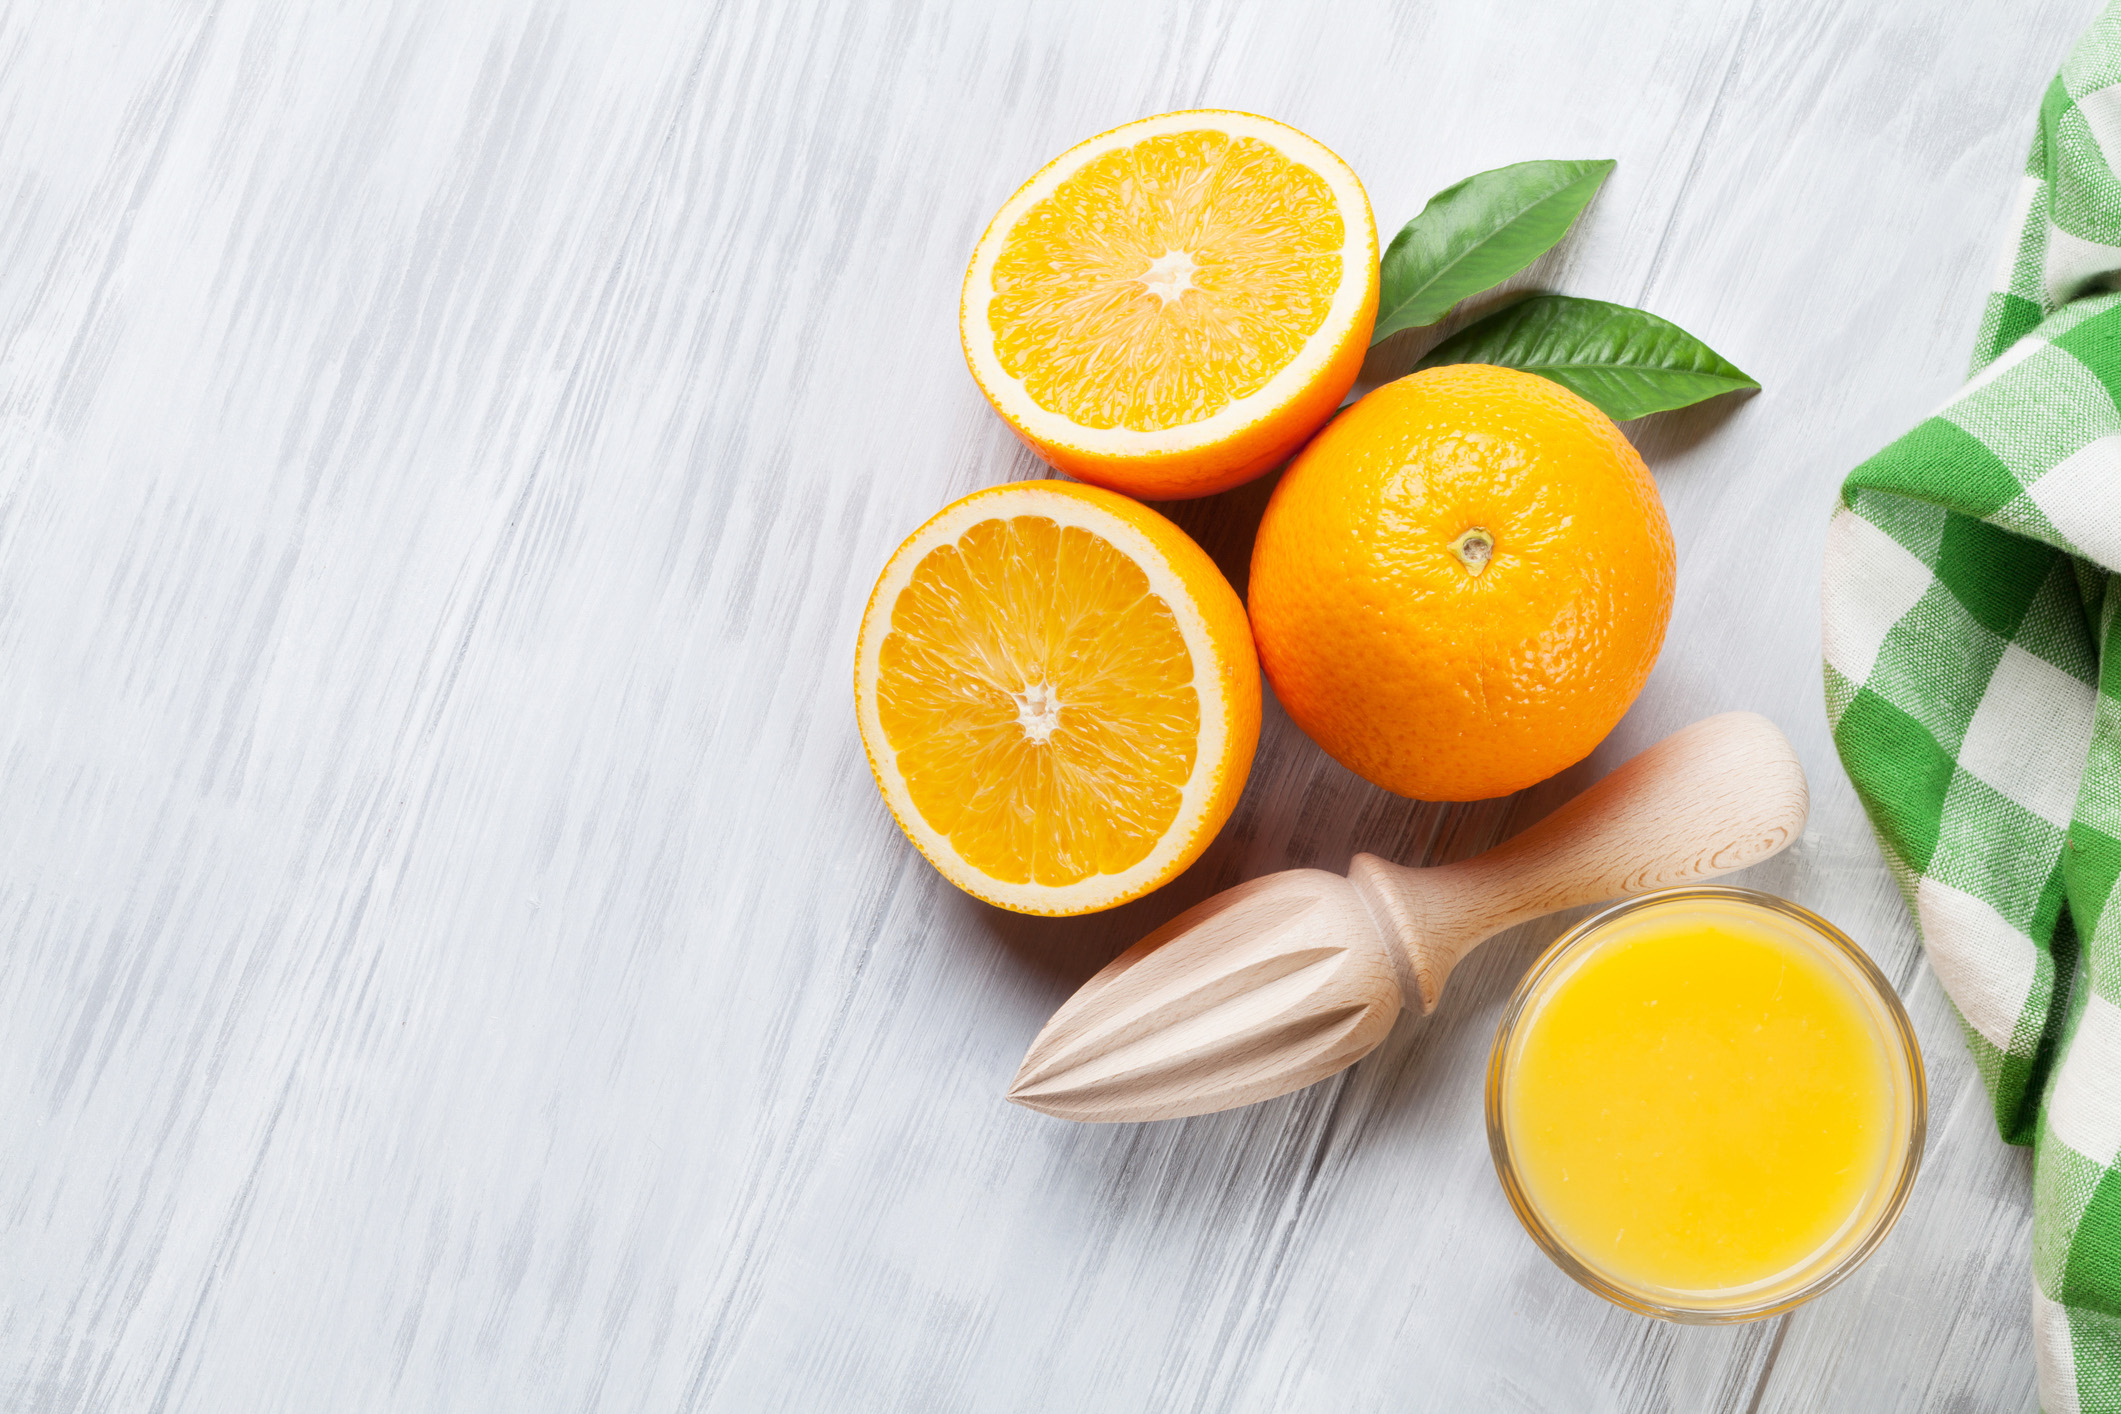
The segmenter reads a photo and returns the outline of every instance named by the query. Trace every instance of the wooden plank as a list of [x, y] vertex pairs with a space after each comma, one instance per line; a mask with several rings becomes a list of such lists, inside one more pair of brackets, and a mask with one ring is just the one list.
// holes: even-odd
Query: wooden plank
[[[2027, 1406], [2025, 1168], [1984, 1125], [1969, 1065], [1831, 754], [1818, 705], [1817, 545], [1837, 476], [1942, 396], [1960, 368], [2032, 108], [2084, 5], [1626, 3], [1306, 8], [1132, 0], [1073, 6], [552, 0], [307, 6], [169, 1], [0, 10], [0, 413], [0, 792], [0, 1105], [15, 1151], [0, 1171], [0, 1405], [27, 1410], [1871, 1409]], [[1512, 806], [1417, 807], [1349, 778], [1273, 711], [1240, 815], [1202, 863], [1157, 896], [1088, 920], [1000, 915], [943, 886], [897, 834], [867, 778], [845, 694], [854, 630], [874, 572], [900, 537], [952, 495], [1037, 471], [963, 373], [954, 318], [964, 255], [1012, 185], [1070, 141], [1142, 113], [1201, 103], [1261, 109], [1315, 132], [1362, 173], [1387, 232], [1457, 176], [1531, 156], [1616, 156], [1622, 165], [1576, 236], [1521, 281], [1647, 304], [1706, 337], [1769, 385], [1760, 398], [1639, 426], [1682, 544], [1682, 608], [1646, 697], [1598, 759]], [[1476, 954], [1440, 1010], [1341, 1080], [1249, 1111], [1157, 1126], [1077, 1127], [1003, 1106], [998, 1093], [1051, 1007], [1126, 942], [1221, 886], [1274, 867], [1470, 853], [1673, 726], [1738, 705], [1768, 711], [1797, 739], [1817, 793], [1812, 835], [1752, 880], [1821, 908], [1877, 949], [1915, 1002], [1938, 1104], [1925, 1182], [1900, 1231], [1862, 1277], [1785, 1323], [1709, 1331], [1641, 1322], [1570, 1286], [1518, 1231], [1489, 1173], [1477, 1101], [1496, 1010], [1556, 920]], [[1267, 486], [1175, 512], [1236, 573]], [[1420, 345], [1402, 338], [1372, 358], [1371, 382], [1402, 372]]]

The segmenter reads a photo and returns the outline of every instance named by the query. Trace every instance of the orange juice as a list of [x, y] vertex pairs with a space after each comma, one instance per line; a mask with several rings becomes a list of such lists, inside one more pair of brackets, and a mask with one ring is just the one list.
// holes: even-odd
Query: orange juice
[[1858, 1238], [1908, 1164], [1912, 1108], [1919, 1111], [1920, 1059], [1910, 1068], [1903, 1013], [1860, 954], [1834, 945], [1827, 925], [1792, 907], [1734, 890], [1701, 888], [1628, 905], [1563, 941], [1527, 984], [1497, 1050], [1502, 1149], [1529, 1222], [1608, 1284], [1646, 1296], [1650, 1306], [1717, 1306], [1798, 1283]]

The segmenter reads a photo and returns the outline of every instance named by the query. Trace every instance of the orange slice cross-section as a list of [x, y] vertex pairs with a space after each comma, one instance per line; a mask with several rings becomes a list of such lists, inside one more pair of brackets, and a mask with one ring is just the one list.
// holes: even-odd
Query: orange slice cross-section
[[1207, 495], [1255, 477], [1288, 457], [1338, 406], [1360, 369], [1376, 314], [1379, 276], [1375, 228], [1365, 194], [1349, 167], [1315, 140], [1278, 122], [1244, 113], [1199, 109], [1140, 120], [1079, 144], [1048, 164], [1002, 206], [975, 250], [961, 300], [961, 331], [968, 363], [990, 401], [1024, 440], [1054, 465], [1084, 480], [1155, 500]]
[[881, 791], [906, 834], [953, 883], [990, 902], [1025, 913], [1072, 914], [1110, 907], [1158, 887], [1196, 858], [1230, 814], [1249, 770], [1261, 716], [1257, 665], [1242, 605], [1211, 559], [1169, 521], [1133, 501], [1094, 487], [1042, 480], [989, 488], [947, 506], [903, 544], [884, 570], [862, 621], [855, 681], [860, 730]]

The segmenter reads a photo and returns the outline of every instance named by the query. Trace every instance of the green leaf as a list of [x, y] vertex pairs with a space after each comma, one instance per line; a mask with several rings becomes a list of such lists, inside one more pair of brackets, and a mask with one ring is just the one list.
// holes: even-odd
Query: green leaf
[[1565, 385], [1618, 421], [1681, 407], [1730, 391], [1759, 388], [1760, 384], [1678, 326], [1645, 311], [1596, 300], [1541, 294], [1510, 305], [1456, 333], [1425, 356], [1416, 368], [1458, 363], [1498, 364], [1538, 374]]
[[1382, 259], [1380, 303], [1372, 344], [1401, 330], [1436, 323], [1459, 301], [1496, 285], [1529, 265], [1564, 235], [1616, 164], [1610, 160], [1525, 162], [1474, 175], [1436, 194], [1391, 242]]

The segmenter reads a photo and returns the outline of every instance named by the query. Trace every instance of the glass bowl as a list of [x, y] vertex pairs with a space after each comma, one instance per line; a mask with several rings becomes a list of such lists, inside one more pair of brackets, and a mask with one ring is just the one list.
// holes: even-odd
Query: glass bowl
[[[1773, 895], [1733, 887], [1703, 886], [1653, 892], [1616, 905], [1580, 923], [1554, 942], [1521, 980], [1503, 1012], [1489, 1062], [1485, 1116], [1493, 1162], [1509, 1203], [1532, 1238], [1571, 1278], [1613, 1303], [1651, 1317], [1694, 1324], [1735, 1323], [1774, 1316], [1818, 1295], [1846, 1277], [1879, 1246], [1904, 1208], [1919, 1168], [1926, 1128], [1926, 1090], [1920, 1049], [1906, 1013], [1887, 978], [1852, 940], [1817, 914]], [[1651, 1286], [1613, 1273], [1568, 1243], [1542, 1215], [1513, 1159], [1506, 1103], [1511, 1066], [1543, 1003], [1583, 959], [1628, 924], [1658, 910], [1680, 911], [1705, 905], [1742, 911], [1788, 940], [1809, 947], [1850, 985], [1886, 1054], [1892, 1124], [1881, 1178], [1836, 1234], [1808, 1258], [1770, 1277], [1740, 1286], [1695, 1290]]]

